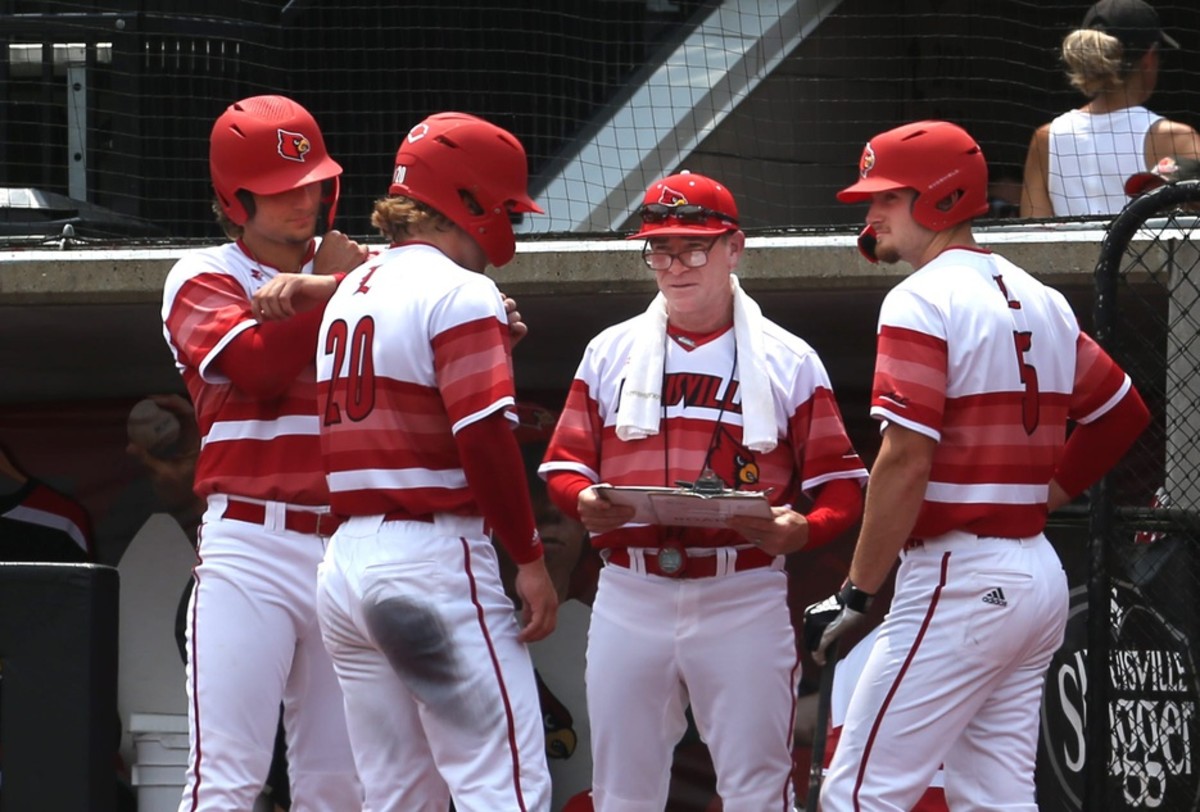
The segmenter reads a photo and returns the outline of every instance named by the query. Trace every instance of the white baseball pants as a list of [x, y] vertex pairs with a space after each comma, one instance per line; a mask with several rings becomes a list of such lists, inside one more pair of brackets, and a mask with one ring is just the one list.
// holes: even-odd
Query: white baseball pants
[[532, 664], [526, 646], [517, 640], [518, 627], [512, 602], [504, 593], [495, 549], [484, 533], [481, 519], [438, 514], [434, 522], [386, 521], [380, 516], [351, 518], [334, 533], [319, 572], [318, 611], [324, 642], [330, 653], [345, 696], [347, 722], [357, 767], [365, 788], [367, 812], [445, 812], [452, 796], [457, 812], [549, 812], [551, 795], [540, 708]]
[[226, 497], [212, 496], [202, 525], [195, 587], [188, 608], [188, 649], [187, 686], [190, 738], [189, 762], [180, 812], [251, 812], [269, 774], [282, 700], [293, 812], [355, 811], [361, 808], [362, 789], [357, 779], [344, 720], [341, 691], [319, 635], [315, 605], [316, 575], [324, 544], [318, 536], [293, 532], [283, 528], [283, 504], [267, 503], [267, 526], [221, 518]]
[[1047, 667], [1063, 639], [1069, 602], [1066, 577], [1055, 552], [1043, 535], [1025, 539], [983, 538], [955, 531], [905, 551], [896, 578], [895, 597], [851, 699], [841, 737], [821, 793], [822, 812], [902, 812], [912, 807], [943, 763], [947, 804], [956, 812], [1036, 812], [1034, 774], [1041, 697]]
[[593, 755], [593, 802], [597, 812], [662, 812], [667, 802], [673, 749], [686, 730], [685, 711], [690, 701], [696, 725], [711, 753], [717, 778], [717, 790], [726, 812], [792, 812], [791, 747], [800, 664], [787, 599], [787, 575], [764, 567], [716, 577], [674, 580], [607, 565], [601, 572], [589, 633], [585, 676]]

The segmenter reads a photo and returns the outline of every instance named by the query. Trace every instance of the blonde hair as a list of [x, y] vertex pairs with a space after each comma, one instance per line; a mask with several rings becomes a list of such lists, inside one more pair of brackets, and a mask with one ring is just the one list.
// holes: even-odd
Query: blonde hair
[[1124, 47], [1119, 39], [1105, 32], [1093, 29], [1081, 29], [1072, 32], [1064, 38], [1061, 54], [1070, 84], [1090, 99], [1102, 94], [1118, 89], [1123, 86], [1132, 66]]
[[453, 229], [455, 224], [435, 209], [419, 201], [403, 196], [392, 196], [376, 200], [370, 222], [390, 243], [400, 243], [429, 231], [443, 231]]

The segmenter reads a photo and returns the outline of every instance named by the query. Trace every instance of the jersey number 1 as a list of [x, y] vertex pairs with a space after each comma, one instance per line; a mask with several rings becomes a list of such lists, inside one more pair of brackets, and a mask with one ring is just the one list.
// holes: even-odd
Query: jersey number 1
[[[325, 425], [334, 425], [342, 422], [342, 413], [351, 420], [357, 422], [367, 417], [375, 406], [375, 377], [372, 354], [374, 330], [374, 320], [368, 316], [356, 322], [352, 335], [346, 321], [339, 319], [330, 324], [324, 347], [325, 354], [333, 356], [330, 392], [325, 411], [324, 420]], [[343, 363], [349, 355], [349, 367], [342, 376]]]

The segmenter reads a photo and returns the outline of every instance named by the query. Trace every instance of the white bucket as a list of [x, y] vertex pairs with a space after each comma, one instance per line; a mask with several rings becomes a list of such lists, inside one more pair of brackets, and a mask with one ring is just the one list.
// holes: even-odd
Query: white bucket
[[131, 770], [132, 784], [136, 789], [139, 812], [176, 812], [179, 807], [184, 787], [189, 748], [187, 715], [149, 714], [133, 713], [130, 718], [130, 731], [136, 751], [136, 761]]

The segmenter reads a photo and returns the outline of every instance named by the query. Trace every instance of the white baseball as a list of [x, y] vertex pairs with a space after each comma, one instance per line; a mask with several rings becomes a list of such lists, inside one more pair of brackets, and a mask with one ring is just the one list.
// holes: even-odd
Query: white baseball
[[129, 413], [127, 423], [127, 432], [130, 442], [152, 453], [166, 453], [179, 439], [181, 428], [179, 421], [175, 415], [164, 409], [151, 399], [147, 398], [136, 403]]

